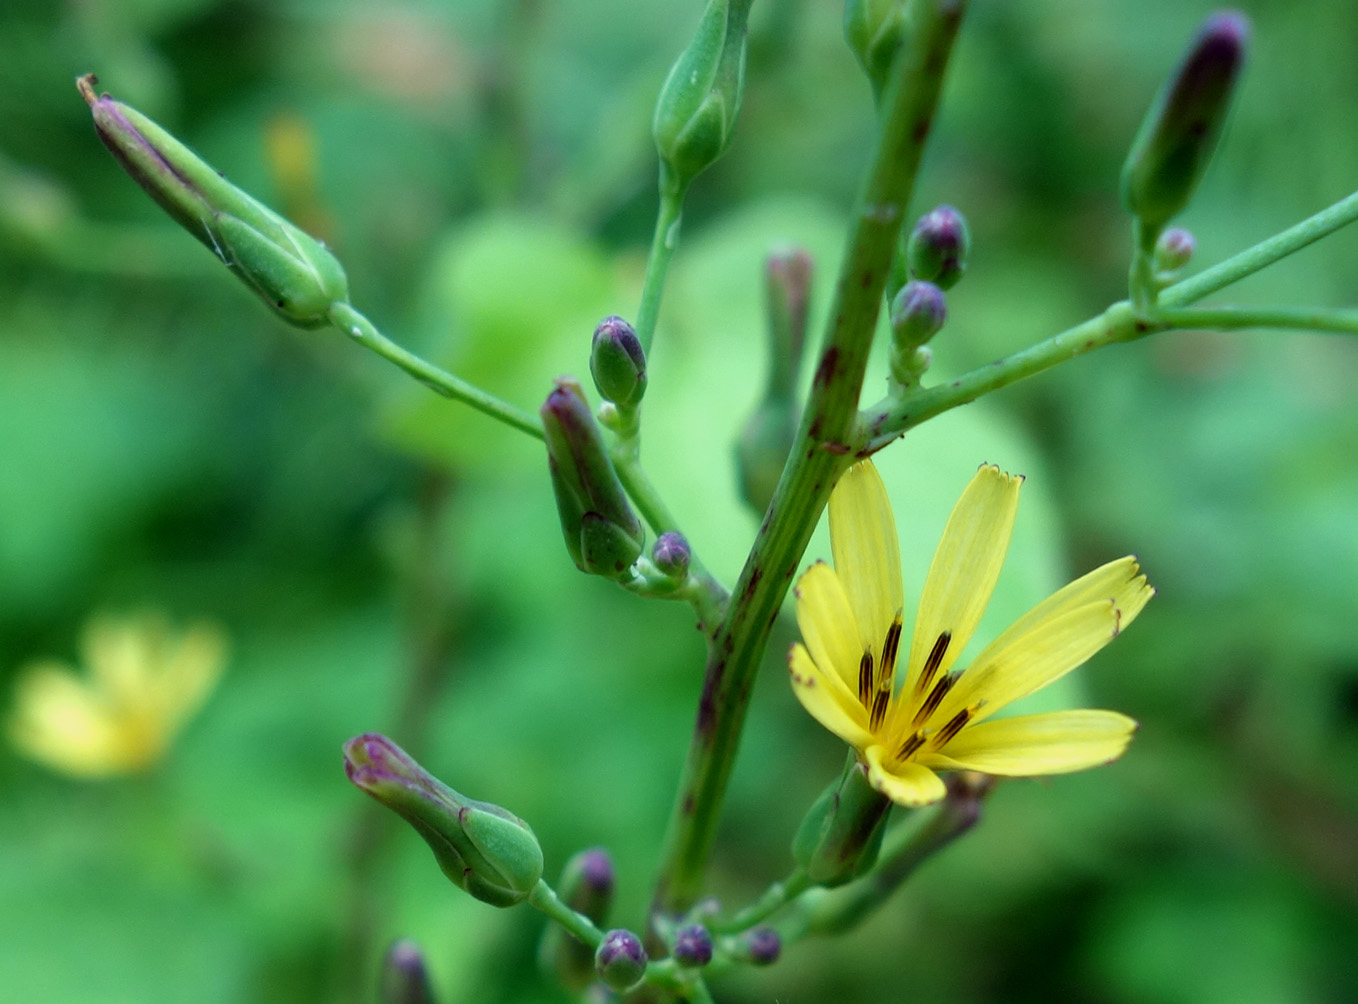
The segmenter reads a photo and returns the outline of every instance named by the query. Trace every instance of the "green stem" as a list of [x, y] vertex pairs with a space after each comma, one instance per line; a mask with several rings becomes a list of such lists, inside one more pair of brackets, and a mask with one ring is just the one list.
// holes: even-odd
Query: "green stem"
[[738, 911], [726, 920], [714, 920], [707, 925], [713, 933], [726, 934], [739, 933], [757, 925], [795, 899], [811, 886], [810, 878], [798, 868], [783, 881], [772, 884], [756, 902]]
[[573, 910], [563, 902], [552, 888], [544, 880], [540, 880], [528, 896], [527, 902], [551, 919], [590, 948], [596, 950], [603, 939], [604, 934], [588, 917]]
[[1172, 329], [1219, 329], [1270, 328], [1302, 330], [1332, 333], [1358, 334], [1358, 310], [1330, 311], [1313, 308], [1256, 308], [1224, 307], [1212, 309], [1172, 309], [1157, 311], [1154, 316]]
[[1154, 248], [1159, 234], [1159, 230], [1148, 230], [1139, 218], [1133, 220], [1133, 251], [1129, 277], [1129, 293], [1131, 301], [1138, 310], [1144, 312], [1151, 310], [1157, 302], [1159, 287], [1154, 274]]
[[678, 243], [679, 231], [686, 188], [667, 183], [666, 170], [662, 164], [658, 214], [646, 268], [642, 294], [635, 329], [644, 353], [649, 357], [668, 268]]
[[965, 6], [964, 0], [933, 0], [918, 4], [915, 30], [897, 58], [880, 136], [855, 213], [849, 246], [840, 269], [830, 324], [797, 441], [723, 619], [711, 643], [696, 723], [663, 847], [653, 912], [669, 916], [682, 913], [699, 896], [748, 706], [750, 691], [770, 633], [796, 568], [837, 477], [849, 462], [845, 443], [853, 429], [863, 377], [890, 264], [942, 84], [943, 75]]
[[347, 303], [335, 303], [329, 309], [329, 319], [336, 328], [350, 335], [353, 339], [399, 367], [439, 394], [465, 403], [499, 421], [539, 439], [543, 439], [543, 432], [538, 419], [460, 378], [433, 365], [388, 339], [362, 314]]
[[1358, 219], [1358, 191], [1320, 212], [1199, 274], [1175, 284], [1162, 291], [1159, 298], [1160, 305], [1167, 308], [1180, 307], [1193, 303], [1266, 267], [1353, 222]]

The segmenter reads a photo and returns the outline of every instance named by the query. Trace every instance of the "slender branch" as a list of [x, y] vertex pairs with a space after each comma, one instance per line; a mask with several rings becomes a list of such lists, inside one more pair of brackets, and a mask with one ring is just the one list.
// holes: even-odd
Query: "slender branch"
[[563, 927], [567, 931], [592, 949], [597, 949], [604, 936], [602, 931], [586, 916], [573, 910], [563, 902], [552, 888], [543, 880], [539, 880], [527, 899], [529, 904]]
[[894, 249], [940, 92], [944, 72], [965, 6], [965, 0], [932, 0], [918, 4], [915, 29], [897, 57], [879, 139], [858, 204], [849, 246], [841, 266], [831, 318], [802, 426], [779, 485], [710, 650], [697, 720], [667, 833], [653, 905], [655, 914], [679, 914], [698, 897], [747, 711], [750, 692], [771, 629], [796, 568], [837, 476], [848, 462], [843, 445], [853, 428], [868, 354]]
[[385, 337], [367, 318], [347, 303], [336, 303], [330, 307], [329, 318], [334, 326], [348, 334], [356, 341], [396, 365], [439, 394], [465, 403], [507, 425], [540, 439], [544, 437], [540, 423], [536, 417], [526, 413], [462, 379], [435, 366]]
[[659, 312], [661, 298], [669, 265], [677, 246], [685, 189], [666, 185], [663, 166], [659, 209], [648, 259], [635, 330], [644, 352], [649, 355]]
[[1331, 311], [1315, 308], [1263, 308], [1223, 307], [1212, 309], [1173, 309], [1156, 311], [1156, 319], [1175, 329], [1221, 329], [1272, 328], [1348, 334], [1358, 334], [1358, 310]]
[[742, 932], [760, 923], [795, 899], [811, 886], [811, 882], [803, 870], [797, 869], [783, 881], [772, 884], [756, 902], [738, 911], [727, 920], [713, 920], [707, 925], [713, 933], [730, 934]]
[[1158, 303], [1165, 308], [1181, 307], [1193, 303], [1266, 267], [1353, 222], [1358, 219], [1358, 191], [1320, 212], [1199, 274], [1171, 286], [1161, 292]]

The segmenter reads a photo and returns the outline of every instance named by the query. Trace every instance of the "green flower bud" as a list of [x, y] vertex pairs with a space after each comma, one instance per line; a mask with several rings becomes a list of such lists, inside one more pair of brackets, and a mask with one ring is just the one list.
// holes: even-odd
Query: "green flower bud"
[[767, 926], [761, 926], [746, 932], [738, 941], [733, 952], [733, 956], [756, 966], [768, 966], [777, 961], [781, 954], [781, 938], [777, 931]]
[[596, 387], [603, 398], [622, 408], [634, 407], [640, 403], [647, 387], [646, 362], [644, 352], [632, 325], [620, 317], [610, 316], [600, 323], [594, 332], [590, 361], [590, 368]]
[[682, 534], [674, 531], [670, 531], [660, 535], [653, 545], [651, 559], [657, 570], [671, 579], [681, 583], [687, 578], [692, 556], [690, 545]]
[[886, 85], [892, 63], [905, 37], [907, 5], [904, 0], [846, 0], [843, 21], [843, 28], [845, 39], [869, 79], [875, 99], [879, 100]]
[[1173, 76], [1163, 87], [1151, 107], [1133, 143], [1122, 172], [1122, 200], [1126, 209], [1139, 219], [1144, 229], [1154, 234], [1185, 207], [1216, 146], [1243, 61], [1250, 27], [1243, 14], [1229, 12], [1212, 16], [1203, 25]]
[[1178, 271], [1188, 264], [1196, 250], [1196, 242], [1191, 232], [1185, 229], [1176, 227], [1164, 231], [1157, 240], [1154, 253], [1154, 265], [1156, 272], [1168, 276]]
[[[597, 925], [605, 923], [612, 904], [615, 882], [613, 863], [606, 851], [596, 848], [579, 852], [567, 862], [557, 887], [558, 895], [568, 907], [586, 916]], [[565, 988], [577, 994], [584, 990], [595, 978], [594, 951], [560, 927], [552, 923], [545, 929], [539, 945], [539, 963], [544, 972]]]
[[455, 884], [483, 902], [504, 908], [525, 900], [540, 879], [544, 868], [541, 848], [527, 823], [496, 805], [468, 799], [433, 777], [396, 745], [380, 734], [363, 734], [348, 741], [344, 747], [346, 773], [352, 783], [409, 822], [430, 847], [443, 873]]
[[808, 811], [794, 839], [793, 858], [813, 883], [827, 887], [839, 886], [863, 874], [870, 869], [877, 859], [891, 802], [868, 783], [866, 768], [853, 757], [840, 778], [830, 784]]
[[595, 968], [598, 975], [608, 987], [619, 993], [626, 993], [636, 988], [644, 976], [648, 960], [648, 956], [638, 937], [631, 932], [623, 929], [614, 929], [606, 933], [598, 948], [595, 957]]
[[121, 165], [174, 219], [210, 250], [284, 320], [299, 327], [314, 328], [329, 324], [327, 314], [332, 304], [348, 301], [348, 285], [343, 267], [326, 247], [236, 187], [158, 125], [130, 107], [94, 91], [95, 77], [88, 75], [77, 79], [77, 85], [92, 112], [97, 135]]
[[578, 568], [588, 573], [613, 578], [622, 577], [641, 554], [645, 535], [614, 470], [601, 434], [579, 384], [571, 378], [559, 378], [540, 410], [543, 423], [552, 483], [567, 549]]
[[653, 135], [662, 164], [662, 187], [670, 192], [683, 192], [695, 177], [716, 160], [729, 145], [742, 99], [747, 46], [747, 19], [752, 0], [709, 0], [693, 39], [674, 64], [661, 89], [653, 120]]
[[907, 259], [910, 272], [914, 278], [931, 282], [943, 290], [952, 288], [965, 271], [970, 239], [969, 229], [964, 217], [954, 207], [943, 205], [922, 216], [913, 229], [907, 244]]
[[426, 970], [422, 953], [413, 941], [403, 939], [394, 943], [384, 958], [381, 981], [381, 1004], [435, 1004], [435, 999]]

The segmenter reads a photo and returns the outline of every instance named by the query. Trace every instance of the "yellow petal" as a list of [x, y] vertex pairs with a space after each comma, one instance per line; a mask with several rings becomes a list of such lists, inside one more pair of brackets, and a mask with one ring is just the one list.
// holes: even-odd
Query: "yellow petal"
[[826, 564], [817, 561], [803, 574], [796, 587], [796, 616], [801, 633], [813, 661], [824, 671], [838, 676], [852, 694], [857, 694], [859, 663], [863, 651], [854, 612], [839, 576]]
[[979, 654], [937, 711], [937, 720], [945, 720], [963, 707], [980, 705], [973, 720], [985, 718], [1012, 702], [1037, 691], [1085, 662], [1131, 623], [1155, 592], [1142, 574], [1117, 584], [1111, 596], [1071, 608], [1065, 602], [1053, 605], [1047, 615], [1037, 618], [1026, 616], [1020, 622], [1026, 627], [1022, 632], [1008, 631]]
[[822, 672], [814, 662], [804, 646], [798, 643], [792, 646], [789, 656], [789, 670], [794, 692], [805, 709], [822, 725], [850, 745], [861, 749], [873, 740], [867, 726], [867, 713], [857, 699], [850, 693], [836, 674]]
[[199, 709], [218, 681], [225, 663], [227, 647], [224, 633], [212, 624], [198, 623], [185, 630], [180, 637], [166, 644], [158, 682], [167, 731], [173, 731]]
[[[906, 687], [914, 688], [926, 661], [937, 645], [942, 648], [941, 658], [930, 672], [931, 681], [945, 674], [969, 641], [989, 601], [1005, 557], [1015, 517], [1022, 477], [1006, 475], [992, 464], [980, 467], [954, 508], [937, 549], [923, 589], [911, 647]], [[940, 646], [944, 633], [950, 637]]]
[[884, 749], [879, 745], [873, 745], [864, 752], [869, 769], [869, 781], [873, 788], [885, 795], [892, 801], [902, 806], [915, 807], [937, 802], [945, 796], [946, 789], [941, 779], [931, 770], [913, 761], [898, 764], [883, 762]]
[[1140, 568], [1135, 556], [1129, 555], [1108, 563], [1071, 582], [1022, 616], [993, 641], [990, 646], [998, 649], [1006, 647], [1012, 639], [1027, 633], [1043, 622], [1091, 602], [1116, 596], [1140, 576]]
[[965, 728], [932, 759], [936, 767], [948, 769], [965, 769], [1006, 776], [1027, 776], [1073, 772], [1116, 760], [1126, 748], [1137, 726], [1134, 720], [1116, 712], [1092, 710], [1070, 710], [1001, 719]]
[[887, 634], [904, 604], [898, 541], [894, 519], [883, 482], [871, 461], [864, 460], [847, 470], [834, 488], [829, 505], [831, 538], [835, 569], [855, 612], [860, 638], [859, 655], [870, 648], [875, 657], [880, 657]]
[[118, 772], [120, 765], [113, 762], [119, 743], [117, 726], [108, 707], [93, 694], [90, 689], [57, 663], [41, 663], [21, 671], [16, 682], [15, 710], [6, 727], [11, 741], [25, 755], [66, 774], [89, 777]]

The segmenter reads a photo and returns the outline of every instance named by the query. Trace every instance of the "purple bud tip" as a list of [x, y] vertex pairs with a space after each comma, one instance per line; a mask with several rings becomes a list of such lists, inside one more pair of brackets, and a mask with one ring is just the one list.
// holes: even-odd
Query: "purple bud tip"
[[1244, 50], [1250, 38], [1251, 28], [1248, 18], [1241, 12], [1232, 10], [1219, 12], [1211, 16], [1204, 22], [1199, 34], [1204, 43], [1213, 43], [1232, 48], [1238, 52]]
[[749, 960], [756, 965], [769, 965], [777, 961], [781, 953], [781, 938], [776, 931], [768, 927], [757, 927], [746, 934], [746, 947]]
[[417, 945], [409, 939], [402, 939], [394, 943], [389, 950], [386, 961], [390, 968], [411, 972], [423, 972], [424, 965], [422, 953]]
[[700, 924], [692, 924], [682, 928], [676, 933], [672, 953], [675, 960], [679, 965], [688, 968], [695, 968], [707, 965], [711, 960], [713, 953], [713, 944], [711, 936], [706, 927]]
[[580, 858], [581, 878], [586, 886], [597, 892], [606, 893], [612, 889], [615, 881], [615, 875], [613, 863], [609, 854], [601, 848], [593, 848], [582, 853]]
[[670, 531], [660, 535], [653, 546], [652, 553], [652, 560], [660, 571], [677, 578], [687, 573], [691, 560], [691, 549], [685, 537], [678, 532]]
[[635, 987], [644, 976], [648, 960], [647, 954], [638, 937], [630, 931], [615, 928], [605, 935], [595, 954], [595, 969], [603, 981], [613, 990], [624, 993]]
[[901, 339], [913, 346], [923, 344], [941, 329], [946, 320], [947, 314], [945, 294], [936, 284], [921, 280], [915, 280], [906, 284], [897, 295], [891, 307], [891, 323]]
[[639, 340], [632, 325], [621, 317], [614, 315], [606, 318], [597, 325], [594, 335], [594, 343], [604, 340], [613, 342], [625, 351], [638, 369], [645, 369], [645, 357]]

